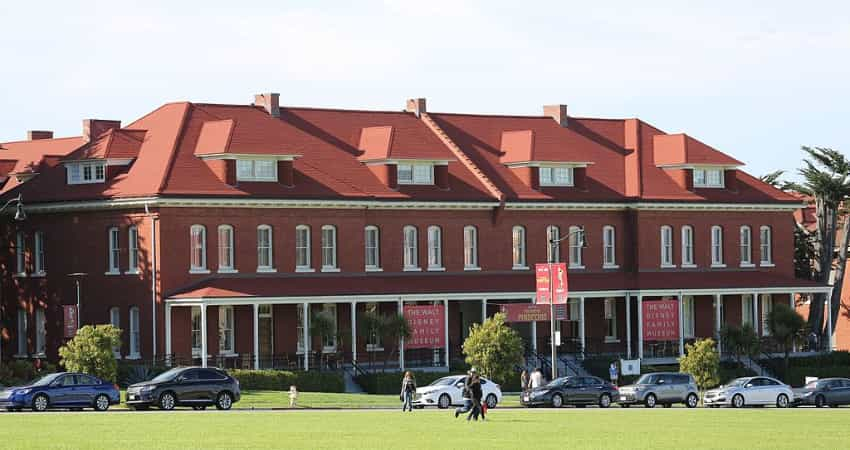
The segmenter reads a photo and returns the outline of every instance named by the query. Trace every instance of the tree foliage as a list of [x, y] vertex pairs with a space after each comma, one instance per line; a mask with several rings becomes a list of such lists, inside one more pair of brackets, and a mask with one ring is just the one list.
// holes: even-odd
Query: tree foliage
[[775, 304], [773, 309], [767, 316], [767, 325], [772, 337], [782, 346], [784, 353], [784, 373], [787, 378], [789, 363], [789, 358], [793, 343], [795, 337], [801, 336], [805, 327], [805, 321], [801, 315], [787, 305], [783, 304]]
[[499, 383], [505, 384], [514, 374], [515, 367], [522, 362], [523, 352], [523, 342], [518, 333], [505, 324], [505, 314], [498, 313], [479, 324], [474, 324], [470, 330], [470, 334], [464, 342], [463, 351], [466, 356], [466, 362], [472, 366], [480, 369], [483, 375], [487, 376]]
[[712, 388], [720, 384], [719, 370], [720, 360], [715, 341], [710, 338], [698, 340], [692, 344], [686, 344], [686, 356], [679, 358], [680, 368], [680, 372], [692, 374], [700, 390], [704, 390]]
[[386, 367], [389, 357], [398, 351], [400, 338], [409, 338], [411, 334], [411, 328], [405, 317], [401, 314], [391, 314], [385, 316], [382, 318], [383, 330], [383, 334], [387, 342], [391, 342], [393, 350], [390, 352], [385, 352], [385, 359], [384, 366]]
[[60, 361], [67, 371], [87, 373], [112, 382], [117, 382], [117, 363], [112, 349], [121, 345], [121, 330], [110, 325], [86, 325], [79, 329], [75, 337], [59, 348]]
[[742, 357], [752, 357], [758, 354], [760, 349], [760, 344], [758, 336], [755, 330], [751, 324], [745, 324], [740, 326], [729, 324], [722, 326], [720, 334], [724, 350], [733, 356], [740, 365], [742, 362]]

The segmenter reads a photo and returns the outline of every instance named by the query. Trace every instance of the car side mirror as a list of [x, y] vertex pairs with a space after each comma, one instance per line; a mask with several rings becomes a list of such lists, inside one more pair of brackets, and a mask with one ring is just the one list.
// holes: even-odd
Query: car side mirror
[[748, 389], [753, 387], [753, 384], [749, 383], [744, 386], [744, 387]]
[[179, 384], [180, 383], [184, 382], [186, 379], [184, 376], [180, 376], [176, 378], [176, 380]]

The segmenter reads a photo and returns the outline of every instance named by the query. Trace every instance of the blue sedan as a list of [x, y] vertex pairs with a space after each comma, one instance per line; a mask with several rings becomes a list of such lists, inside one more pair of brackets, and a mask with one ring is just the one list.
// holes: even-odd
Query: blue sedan
[[0, 393], [0, 408], [5, 408], [10, 411], [19, 411], [25, 408], [30, 408], [34, 411], [45, 411], [50, 408], [86, 408], [90, 407], [98, 411], [106, 411], [109, 406], [120, 403], [120, 394], [117, 386], [90, 375], [75, 373], [62, 372], [47, 375], [25, 386], [7, 388]]

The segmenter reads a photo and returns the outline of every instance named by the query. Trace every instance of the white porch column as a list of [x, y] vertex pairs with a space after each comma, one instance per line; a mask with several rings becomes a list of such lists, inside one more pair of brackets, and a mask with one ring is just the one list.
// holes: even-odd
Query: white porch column
[[642, 304], [642, 294], [639, 293], [637, 296], [637, 302], [638, 324], [638, 358], [642, 360], [644, 355], [643, 334], [643, 327]]
[[253, 362], [254, 370], [258, 370], [259, 368], [259, 304], [255, 303], [253, 305], [253, 355], [254, 353]]
[[207, 344], [207, 305], [203, 302], [200, 306], [201, 320], [201, 367], [207, 368], [207, 357], [208, 353]]
[[627, 351], [627, 358], [631, 359], [632, 355], [631, 340], [632, 337], [631, 332], [631, 315], [630, 300], [631, 296], [628, 292], [625, 297], [626, 317], [626, 329]]
[[[796, 293], [794, 292], [790, 292], [789, 295], [789, 306], [792, 311], [796, 311], [796, 307], [795, 300]], [[792, 339], [792, 351], [795, 352], [797, 351], [797, 339]]]
[[753, 326], [755, 330], [757, 336], [761, 336], [763, 334], [761, 333], [760, 318], [761, 318], [759, 310], [759, 293], [753, 293], [753, 305], [752, 303], [753, 311]]
[[718, 355], [722, 355], [722, 348], [720, 335], [720, 331], [722, 327], [722, 304], [723, 298], [721, 294], [715, 294], [715, 334], [717, 341]]
[[448, 368], [450, 367], [450, 347], [449, 342], [448, 319], [449, 315], [448, 312], [449, 310], [448, 299], [443, 300], [444, 312], [444, 330], [445, 352], [445, 367]]
[[827, 310], [826, 309], [827, 319], [827, 342], [828, 344], [827, 351], [832, 351], [834, 347], [833, 342], [833, 326], [831, 310], [832, 308], [832, 300], [833, 288], [831, 288], [827, 295], [827, 300], [826, 304]]
[[684, 343], [683, 308], [683, 297], [680, 291], [678, 298], [678, 307], [679, 335], [678, 339], [679, 349], [679, 355], [680, 357], [684, 356]]
[[579, 301], [579, 308], [580, 320], [579, 335], [580, 339], [581, 351], [582, 357], [585, 353], [586, 342], [585, 325], [586, 322], [585, 317], [585, 298], [580, 296]]
[[302, 304], [302, 315], [304, 350], [304, 369], [305, 371], [309, 370], [309, 357], [311, 345], [310, 339], [309, 326], [309, 309], [310, 305], [306, 302]]
[[170, 367], [172, 363], [172, 346], [171, 323], [171, 310], [172, 306], [166, 302], [164, 310], [165, 318], [164, 316], [165, 332], [165, 360], [168, 366]]
[[487, 300], [485, 297], [481, 302], [481, 323], [483, 324], [487, 317]]
[[356, 308], [357, 302], [352, 301], [350, 305], [351, 311], [351, 344], [352, 360], [355, 364], [357, 361], [357, 336], [356, 329], [357, 331], [356, 316]]
[[[404, 338], [400, 336], [399, 341], [399, 366], [401, 371], [405, 370], [404, 359], [404, 355], [405, 351], [404, 346]], [[403, 300], [399, 297], [398, 304], [398, 314], [403, 316]]]

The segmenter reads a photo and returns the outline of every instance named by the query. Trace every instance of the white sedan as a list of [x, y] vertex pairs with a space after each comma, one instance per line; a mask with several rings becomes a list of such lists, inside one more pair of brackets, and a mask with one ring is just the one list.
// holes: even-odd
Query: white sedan
[[[426, 386], [417, 387], [413, 402], [415, 407], [436, 406], [442, 409], [446, 409], [453, 405], [459, 406], [464, 404], [463, 395], [464, 375], [458, 375], [454, 376], [449, 376], [438, 379]], [[499, 385], [481, 376], [481, 383], [483, 399], [486, 403], [488, 408], [495, 408], [502, 399], [502, 393]]]
[[794, 397], [791, 387], [773, 378], [761, 376], [737, 378], [728, 384], [706, 392], [703, 401], [704, 405], [708, 407], [729, 406], [737, 408], [754, 405], [774, 405], [780, 408], [785, 408], [789, 406]]

